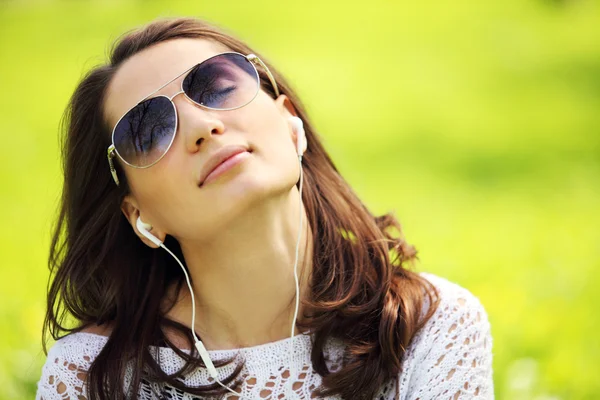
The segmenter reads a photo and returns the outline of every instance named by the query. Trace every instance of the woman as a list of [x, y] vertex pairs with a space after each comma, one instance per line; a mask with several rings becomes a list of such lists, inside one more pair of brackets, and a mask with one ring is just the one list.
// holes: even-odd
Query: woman
[[372, 399], [493, 398], [492, 343], [487, 315], [479, 300], [466, 289], [433, 274], [412, 272], [404, 265], [416, 259], [416, 251], [403, 240], [398, 221], [390, 214], [374, 217], [340, 175], [324, 149], [300, 101], [283, 77], [260, 55], [223, 30], [192, 18], [160, 19], [122, 37], [112, 50], [109, 62], [90, 71], [76, 89], [65, 115], [64, 193], [49, 260], [53, 273], [43, 334], [58, 340], [49, 350], [38, 386], [38, 399], [205, 398], [279, 399], [312, 398]]

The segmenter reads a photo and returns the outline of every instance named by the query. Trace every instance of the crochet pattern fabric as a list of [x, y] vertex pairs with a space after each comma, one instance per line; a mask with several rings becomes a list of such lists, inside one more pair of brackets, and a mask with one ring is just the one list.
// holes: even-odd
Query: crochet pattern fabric
[[[438, 309], [422, 330], [417, 333], [407, 348], [403, 361], [402, 370], [398, 378], [384, 384], [375, 398], [379, 400], [478, 399], [494, 399], [492, 361], [492, 336], [487, 314], [479, 299], [466, 289], [437, 275], [421, 271], [420, 275], [432, 282], [439, 289], [441, 300]], [[310, 359], [311, 345], [311, 334], [301, 334], [294, 337], [295, 367], [296, 376], [290, 377], [289, 358], [289, 338], [261, 345], [239, 349], [209, 351], [212, 360], [228, 359], [240, 352], [245, 361], [243, 390], [241, 394], [243, 399], [308, 399], [315, 398], [312, 391], [321, 384], [321, 376], [313, 371]], [[58, 340], [50, 349], [38, 383], [36, 400], [72, 399], [86, 400], [85, 375], [94, 358], [102, 349], [107, 340], [105, 336], [90, 333], [81, 332], [68, 335]], [[174, 389], [146, 383], [140, 389], [140, 399], [147, 400], [161, 398], [176, 400], [190, 400], [199, 398]], [[185, 363], [172, 349], [164, 347], [152, 347], [153, 353], [160, 357], [162, 369], [169, 374], [174, 373]], [[340, 366], [343, 347], [340, 341], [330, 339], [324, 349], [329, 369], [335, 372]], [[205, 385], [213, 381], [203, 367], [186, 376], [184, 382], [190, 386]], [[218, 368], [220, 379], [234, 372], [235, 364]], [[226, 399], [237, 399], [230, 393], [222, 397]], [[128, 385], [130, 373], [124, 378]], [[292, 377], [294, 385], [290, 385]]]

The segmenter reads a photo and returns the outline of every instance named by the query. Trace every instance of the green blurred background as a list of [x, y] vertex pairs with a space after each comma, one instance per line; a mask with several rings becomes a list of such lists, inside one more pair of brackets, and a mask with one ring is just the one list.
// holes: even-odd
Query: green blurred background
[[278, 67], [300, 94], [338, 168], [374, 212], [396, 211], [409, 241], [420, 251], [418, 269], [436, 273], [465, 287], [481, 299], [488, 312], [492, 327], [496, 399], [600, 399], [599, 287], [600, 283], [600, 8], [598, 2], [545, 0], [447, 1], [290, 2], [257, 0], [252, 2], [116, 1], [3, 1], [0, 6], [0, 124], [4, 153], [0, 159], [2, 236], [0, 295], [0, 399], [33, 398], [44, 359], [40, 339], [48, 274], [46, 260], [61, 182], [57, 123], [75, 86], [85, 70], [102, 61], [110, 44], [123, 32], [159, 16], [199, 16], [224, 27], [248, 42]]

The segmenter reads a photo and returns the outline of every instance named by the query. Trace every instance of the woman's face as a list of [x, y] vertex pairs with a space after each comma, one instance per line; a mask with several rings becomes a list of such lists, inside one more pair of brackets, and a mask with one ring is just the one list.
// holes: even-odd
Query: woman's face
[[[122, 210], [134, 224], [138, 209], [143, 220], [159, 230], [180, 240], [208, 240], [227, 228], [252, 207], [269, 199], [289, 192], [299, 179], [299, 167], [295, 147], [295, 138], [288, 120], [293, 108], [284, 94], [275, 100], [261, 90], [253, 101], [243, 107], [234, 110], [222, 111], [202, 109], [182, 94], [173, 97], [178, 117], [177, 132], [170, 148], [163, 158], [151, 167], [140, 169], [122, 164], [132, 193], [124, 199]], [[112, 128], [120, 117], [141, 99], [192, 66], [214, 55], [231, 50], [223, 45], [202, 39], [175, 39], [154, 45], [136, 54], [121, 65], [109, 85], [103, 114]], [[200, 186], [201, 171], [211, 156], [225, 146], [238, 145], [246, 148], [250, 151], [240, 163]], [[183, 75], [153, 95], [165, 95], [169, 97], [180, 91]]]

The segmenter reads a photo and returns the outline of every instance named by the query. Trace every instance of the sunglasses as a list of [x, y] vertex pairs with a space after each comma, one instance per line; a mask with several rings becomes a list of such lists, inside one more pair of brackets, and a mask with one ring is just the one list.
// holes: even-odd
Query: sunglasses
[[[167, 152], [173, 143], [177, 129], [177, 113], [173, 98], [182, 93], [190, 100], [200, 107], [211, 110], [233, 110], [247, 105], [258, 95], [260, 88], [260, 77], [255, 65], [259, 65], [265, 70], [273, 88], [275, 95], [279, 97], [279, 91], [274, 78], [266, 65], [254, 54], [245, 55], [235, 52], [225, 52], [211, 57], [193, 66], [145, 97], [119, 119], [112, 131], [112, 142], [106, 151], [111, 173], [116, 184], [120, 184], [112, 161], [116, 154], [126, 165], [137, 168], [147, 168], [157, 163]], [[149, 97], [183, 75], [186, 75], [182, 81], [180, 91], [170, 97], [162, 95]]]

